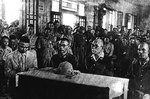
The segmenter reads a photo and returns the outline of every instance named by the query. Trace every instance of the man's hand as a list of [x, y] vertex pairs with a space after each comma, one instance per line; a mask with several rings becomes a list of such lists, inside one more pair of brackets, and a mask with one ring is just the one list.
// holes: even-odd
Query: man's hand
[[150, 94], [145, 94], [142, 99], [150, 99]]

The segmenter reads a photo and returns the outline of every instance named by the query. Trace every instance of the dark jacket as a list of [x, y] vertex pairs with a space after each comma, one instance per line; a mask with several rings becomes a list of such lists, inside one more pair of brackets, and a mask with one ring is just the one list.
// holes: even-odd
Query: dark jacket
[[137, 90], [140, 95], [142, 92], [143, 96], [145, 94], [150, 94], [150, 59], [145, 65], [141, 66], [139, 60], [137, 59], [136, 61], [135, 59], [133, 63], [132, 61], [132, 63], [129, 70], [128, 78], [130, 78], [129, 85], [129, 90], [132, 91], [136, 91], [137, 93]]
[[86, 62], [87, 70], [89, 73], [103, 75], [107, 75], [111, 76], [114, 74], [109, 70], [107, 64], [108, 66], [108, 63], [105, 58], [106, 57], [102, 58], [99, 58], [96, 62], [95, 60], [91, 58], [91, 55], [87, 57]]
[[50, 63], [50, 66], [56, 68], [58, 67], [61, 62], [63, 62], [67, 61], [71, 63], [73, 67], [73, 69], [77, 69], [77, 61], [75, 56], [68, 53], [65, 58], [61, 57], [61, 55], [60, 54], [56, 54], [52, 56]]

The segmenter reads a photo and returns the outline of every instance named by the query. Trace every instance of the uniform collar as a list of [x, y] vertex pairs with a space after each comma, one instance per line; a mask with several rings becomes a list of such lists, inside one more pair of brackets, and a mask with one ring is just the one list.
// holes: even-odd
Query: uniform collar
[[98, 55], [92, 54], [92, 58], [96, 61], [98, 61], [100, 58], [102, 60], [104, 57], [104, 52], [100, 52], [102, 53], [96, 54]]

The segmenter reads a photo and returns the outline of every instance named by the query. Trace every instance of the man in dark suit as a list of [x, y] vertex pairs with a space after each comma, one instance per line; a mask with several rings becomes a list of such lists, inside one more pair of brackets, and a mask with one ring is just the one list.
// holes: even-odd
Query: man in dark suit
[[50, 62], [50, 66], [55, 68], [59, 68], [58, 67], [61, 62], [65, 62], [66, 61], [72, 64], [73, 68], [73, 69], [77, 69], [77, 61], [74, 55], [70, 54], [69, 51], [70, 45], [70, 41], [66, 38], [61, 38], [59, 43], [58, 46], [58, 54], [53, 55]]
[[129, 87], [129, 99], [150, 99], [150, 62], [149, 53], [150, 49], [149, 51], [149, 45], [145, 42], [143, 42], [139, 44], [138, 49], [138, 58], [133, 60], [133, 61], [130, 67], [129, 68], [128, 77], [130, 78]]
[[87, 71], [90, 73], [102, 75], [111, 75], [112, 77], [113, 73], [108, 69], [108, 66], [107, 66], [109, 62], [107, 61], [106, 60], [104, 56], [103, 44], [103, 40], [99, 38], [97, 38], [92, 42], [91, 47], [91, 54], [87, 57], [86, 61]]

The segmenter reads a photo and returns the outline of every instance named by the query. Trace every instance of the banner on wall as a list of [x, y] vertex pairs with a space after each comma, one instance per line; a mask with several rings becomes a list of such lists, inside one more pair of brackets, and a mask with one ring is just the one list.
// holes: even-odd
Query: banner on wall
[[59, 0], [52, 0], [52, 11], [57, 12], [59, 12]]
[[67, 0], [62, 0], [62, 9], [69, 10], [69, 11], [73, 11], [77, 12], [78, 10], [78, 3]]
[[39, 2], [39, 12], [40, 14], [44, 14], [44, 2], [40, 1]]
[[62, 16], [63, 14], [63, 19], [62, 20], [64, 25], [67, 25], [72, 27], [73, 28], [75, 26], [77, 18], [76, 15], [68, 13], [63, 13]]
[[85, 16], [85, 6], [86, 5], [79, 3], [79, 9], [78, 14], [81, 16]]

